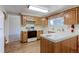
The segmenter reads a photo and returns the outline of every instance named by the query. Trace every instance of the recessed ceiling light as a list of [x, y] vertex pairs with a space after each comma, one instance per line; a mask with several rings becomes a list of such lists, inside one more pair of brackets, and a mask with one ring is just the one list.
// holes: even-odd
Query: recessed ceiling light
[[39, 8], [31, 6], [29, 6], [30, 11], [31, 10], [38, 11], [43, 13], [47, 13], [49, 11], [47, 10], [46, 10]]

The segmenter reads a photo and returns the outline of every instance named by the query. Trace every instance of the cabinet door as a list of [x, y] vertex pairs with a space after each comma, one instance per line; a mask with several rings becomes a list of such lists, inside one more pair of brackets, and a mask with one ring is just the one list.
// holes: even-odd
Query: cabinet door
[[22, 26], [26, 25], [27, 17], [28, 16], [23, 16], [22, 14], [21, 19], [21, 24]]
[[79, 51], [79, 35], [78, 37], [78, 53]]
[[41, 36], [40, 45], [40, 51], [41, 53], [45, 53], [46, 51], [46, 42]]
[[79, 25], [79, 6], [77, 9], [77, 22]]
[[42, 24], [43, 26], [47, 26], [48, 24], [48, 19], [47, 18], [43, 18], [42, 20]]
[[51, 53], [55, 51], [53, 50], [54, 48], [51, 41], [46, 40], [48, 39], [41, 38], [40, 42], [41, 40], [40, 44], [40, 48], [41, 46], [40, 51], [42, 53]]
[[39, 17], [34, 17], [35, 23], [37, 25], [41, 25], [42, 23], [41, 18]]
[[21, 42], [23, 43], [27, 42], [27, 35], [28, 37], [27, 32], [21, 32]]
[[40, 35], [43, 34], [43, 31], [37, 31], [37, 39], [40, 39]]
[[61, 43], [62, 52], [65, 53], [70, 53], [68, 52], [74, 53], [72, 52], [77, 52], [77, 37], [72, 37], [74, 38], [71, 38], [62, 42]]
[[66, 11], [64, 16], [65, 18], [65, 22], [63, 23], [68, 24], [70, 24], [68, 25], [73, 24], [77, 24], [77, 18], [76, 9], [77, 8]]

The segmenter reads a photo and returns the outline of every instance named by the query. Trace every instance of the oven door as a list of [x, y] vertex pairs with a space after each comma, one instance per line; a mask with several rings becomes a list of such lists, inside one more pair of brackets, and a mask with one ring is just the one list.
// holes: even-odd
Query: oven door
[[37, 37], [37, 31], [28, 31], [28, 38], [32, 38]]

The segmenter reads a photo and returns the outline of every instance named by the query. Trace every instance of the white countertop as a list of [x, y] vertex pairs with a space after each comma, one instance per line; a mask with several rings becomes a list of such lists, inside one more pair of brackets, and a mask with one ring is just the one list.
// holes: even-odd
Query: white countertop
[[79, 32], [72, 32], [74, 33], [70, 32], [58, 32], [60, 33], [55, 33], [47, 34], [43, 34], [40, 36], [46, 39], [56, 43], [61, 41], [66, 40], [68, 39], [76, 36], [79, 35]]

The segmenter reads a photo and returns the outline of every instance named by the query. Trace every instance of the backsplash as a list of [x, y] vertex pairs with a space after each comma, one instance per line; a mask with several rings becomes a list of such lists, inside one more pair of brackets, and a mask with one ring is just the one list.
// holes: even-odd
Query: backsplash
[[[64, 32], [62, 31], [67, 32], [71, 32], [70, 27], [71, 29], [71, 25], [62, 25], [64, 26], [59, 26], [47, 27], [43, 28], [45, 34], [46, 32], [47, 34], [47, 31], [60, 32]], [[79, 33], [79, 23], [78, 25], [74, 25], [75, 27], [74, 31], [77, 32], [78, 31]]]
[[34, 27], [34, 30], [43, 30], [44, 27], [43, 26], [39, 26], [32, 24], [28, 24], [25, 26], [20, 28], [23, 30], [28, 30], [32, 28], [30, 27]]
[[[54, 25], [54, 26], [50, 27], [49, 26], [47, 27], [47, 26], [36, 26], [36, 25], [32, 25], [32, 26], [34, 26], [34, 28], [35, 30], [43, 30], [44, 33], [48, 33], [48, 31], [52, 31], [52, 32], [71, 32], [70, 28], [71, 28], [71, 25], [56, 26]], [[75, 26], [75, 29], [74, 30], [76, 32], [78, 31], [79, 32], [79, 24], [78, 25], [74, 25]], [[27, 26], [22, 27], [22, 30], [25, 29], [27, 30], [28, 28], [27, 28], [28, 26], [30, 27], [31, 25], [29, 24]], [[29, 25], [30, 25], [30, 26]]]

